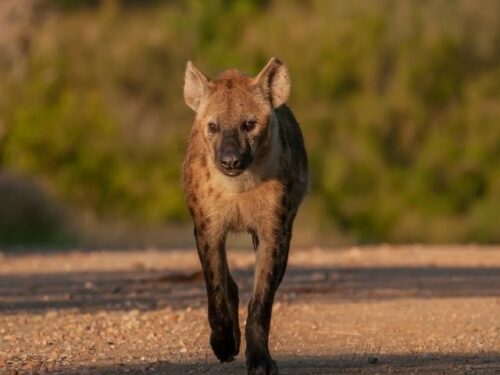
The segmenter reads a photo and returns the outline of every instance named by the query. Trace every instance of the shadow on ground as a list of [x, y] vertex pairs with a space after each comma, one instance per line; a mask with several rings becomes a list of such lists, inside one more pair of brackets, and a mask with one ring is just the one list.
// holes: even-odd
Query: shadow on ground
[[[168, 307], [175, 309], [180, 308], [205, 306], [205, 290], [200, 270], [189, 273], [177, 273], [141, 270], [114, 272], [85, 272], [41, 274], [43, 273], [0, 276], [0, 312], [8, 314], [22, 311], [31, 312], [42, 312], [48, 309], [76, 308], [82, 311], [139, 309], [146, 310]], [[278, 299], [285, 299], [291, 303], [297, 298], [318, 301], [336, 302], [382, 300], [413, 297], [426, 298], [500, 296], [500, 267], [479, 268], [457, 267], [372, 267], [346, 268], [290, 267], [278, 295]], [[242, 301], [248, 301], [252, 283], [252, 269], [246, 268], [234, 270], [234, 275], [240, 287]]]
[[[402, 374], [474, 374], [482, 375], [498, 374], [500, 370], [500, 353], [464, 354], [460, 353], [446, 354], [425, 353], [418, 355], [360, 355], [356, 354], [331, 357], [291, 357], [276, 358], [281, 375], [290, 374], [298, 375], [333, 374], [379, 374], [383, 373]], [[153, 373], [166, 375], [191, 374], [246, 374], [244, 362], [239, 360], [228, 364], [208, 363], [171, 363], [161, 362], [129, 365], [89, 366], [60, 368], [53, 371], [56, 373], [72, 375], [81, 374], [149, 374]]]

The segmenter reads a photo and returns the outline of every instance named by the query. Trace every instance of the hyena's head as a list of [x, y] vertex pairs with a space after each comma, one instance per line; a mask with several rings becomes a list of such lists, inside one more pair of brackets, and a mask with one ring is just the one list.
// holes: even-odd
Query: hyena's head
[[285, 65], [277, 58], [272, 58], [259, 74], [253, 78], [235, 70], [226, 71], [214, 79], [210, 79], [198, 70], [191, 62], [187, 63], [185, 75], [184, 96], [186, 104], [196, 112], [196, 118], [195, 125], [201, 133], [217, 167], [227, 176], [237, 176], [247, 169], [251, 164], [268, 153], [272, 143], [273, 126], [277, 126], [274, 119], [273, 109], [285, 103], [289, 95], [290, 89], [290, 81], [288, 71]]

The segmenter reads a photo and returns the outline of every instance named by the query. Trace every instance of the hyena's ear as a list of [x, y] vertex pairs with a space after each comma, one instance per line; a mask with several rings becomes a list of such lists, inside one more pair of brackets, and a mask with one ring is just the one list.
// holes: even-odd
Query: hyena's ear
[[185, 103], [192, 109], [197, 112], [202, 101], [209, 93], [211, 82], [209, 78], [202, 73], [193, 65], [191, 61], [188, 61], [186, 67], [185, 75], [184, 80], [184, 95]]
[[273, 108], [278, 107], [286, 102], [289, 96], [290, 90], [290, 78], [288, 70], [285, 64], [280, 59], [273, 57], [253, 80], [253, 84], [259, 86], [270, 101]]

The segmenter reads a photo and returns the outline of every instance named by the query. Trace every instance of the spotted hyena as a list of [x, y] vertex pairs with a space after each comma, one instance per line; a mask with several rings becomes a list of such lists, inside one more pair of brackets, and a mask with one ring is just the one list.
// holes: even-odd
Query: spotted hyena
[[249, 305], [245, 334], [246, 340], [246, 361], [249, 374], [278, 374], [277, 367], [270, 355], [268, 344], [273, 300], [286, 269], [293, 222], [308, 185], [307, 159], [301, 130], [291, 111], [285, 104], [290, 92], [290, 80], [287, 68], [279, 59], [273, 57], [257, 76], [251, 77], [236, 70], [227, 70], [212, 80], [200, 72], [191, 62], [187, 62], [184, 90], [185, 103], [197, 113], [189, 138], [188, 150], [183, 168], [183, 176], [186, 200], [194, 223], [194, 234], [205, 279], [208, 299], [208, 318], [211, 329], [210, 343], [215, 355], [221, 362], [232, 361], [239, 352], [241, 334], [238, 316], [238, 288], [228, 269], [225, 244], [228, 232], [250, 232], [256, 256], [253, 292]]

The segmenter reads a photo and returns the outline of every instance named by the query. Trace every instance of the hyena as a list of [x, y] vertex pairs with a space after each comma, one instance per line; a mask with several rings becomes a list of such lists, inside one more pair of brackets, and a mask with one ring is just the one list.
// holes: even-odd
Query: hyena
[[196, 114], [190, 135], [187, 153], [183, 168], [183, 176], [186, 201], [194, 222], [194, 234], [205, 280], [208, 299], [208, 318], [211, 331], [210, 343], [215, 356], [222, 362], [232, 361], [239, 352], [241, 336], [238, 315], [238, 287], [229, 272], [225, 248], [225, 243], [228, 232], [247, 232], [251, 234], [256, 255], [253, 292], [249, 305], [245, 332], [246, 344], [246, 362], [248, 374], [278, 374], [278, 369], [270, 354], [268, 344], [273, 301], [286, 269], [293, 223], [308, 186], [307, 161], [303, 138], [299, 125], [286, 104], [290, 90], [289, 69], [278, 59], [273, 57], [256, 77], [250, 77], [236, 70], [227, 70], [212, 80], [200, 72], [191, 62], [187, 63], [184, 88], [185, 102]]

